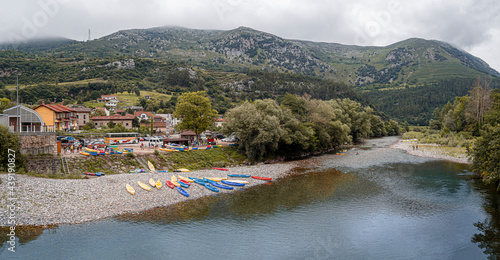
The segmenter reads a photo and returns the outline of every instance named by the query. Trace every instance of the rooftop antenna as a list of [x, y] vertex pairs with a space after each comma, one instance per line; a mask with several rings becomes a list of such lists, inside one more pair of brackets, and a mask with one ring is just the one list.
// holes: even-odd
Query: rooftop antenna
[[91, 39], [91, 32], [89, 28], [88, 30], [88, 41], [92, 40]]

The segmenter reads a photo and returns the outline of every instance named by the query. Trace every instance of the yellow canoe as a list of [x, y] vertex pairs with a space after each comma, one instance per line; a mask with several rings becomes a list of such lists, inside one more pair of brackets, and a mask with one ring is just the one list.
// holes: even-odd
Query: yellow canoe
[[163, 148], [160, 148], [158, 149], [162, 151], [172, 152], [179, 151], [177, 150]]
[[155, 172], [155, 168], [153, 164], [149, 161], [146, 162], [148, 162], [148, 166], [151, 171], [151, 172]]
[[87, 156], [91, 155], [90, 154], [86, 152], [81, 151], [80, 154]]
[[180, 184], [176, 181], [171, 181], [175, 186], [180, 187]]
[[171, 180], [171, 182], [177, 181], [177, 177], [176, 179], [175, 175], [172, 175]]
[[151, 191], [151, 187], [146, 184], [142, 183], [143, 182], [138, 181], [138, 185], [142, 188], [148, 191]]
[[156, 183], [151, 177], [149, 180], [149, 184], [153, 187], [156, 187]]
[[225, 177], [207, 177], [205, 178], [213, 181], [220, 182], [222, 180], [226, 180], [229, 178]]
[[182, 172], [191, 172], [189, 170], [184, 168], [179, 168], [181, 169], [177, 169], [177, 171]]
[[133, 187], [132, 187], [128, 184], [126, 184], [126, 188], [129, 193], [133, 195], [135, 194], [135, 191]]
[[161, 189], [162, 185], [162, 184], [159, 179], [158, 181], [157, 179], [156, 183], [156, 187], [157, 189]]
[[248, 184], [249, 182], [248, 181], [238, 180], [227, 179], [227, 181], [229, 181], [237, 183]]
[[182, 180], [189, 182], [195, 182], [193, 180], [186, 177], [185, 177], [178, 175], [178, 177], [181, 181]]

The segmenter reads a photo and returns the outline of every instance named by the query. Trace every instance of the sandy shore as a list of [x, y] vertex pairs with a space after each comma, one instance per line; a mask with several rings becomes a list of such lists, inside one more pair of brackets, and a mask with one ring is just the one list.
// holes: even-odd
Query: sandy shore
[[[189, 199], [194, 199], [216, 194], [197, 184], [193, 184], [185, 190], [190, 194], [189, 198], [185, 197], [178, 193], [176, 189], [171, 189], [164, 185], [159, 191], [155, 188], [151, 191], [147, 191], [139, 187], [136, 182], [140, 181], [147, 184], [150, 178], [158, 179], [163, 183], [173, 175], [178, 173], [134, 173], [111, 175], [89, 179], [53, 179], [37, 178], [25, 175], [16, 175], [15, 195], [11, 195], [7, 185], [8, 179], [7, 174], [0, 174], [3, 184], [0, 185], [0, 226], [8, 226], [8, 215], [10, 215], [9, 203], [15, 201], [16, 205], [15, 217], [16, 225], [41, 225], [81, 223], [126, 213], [140, 212], [149, 209], [171, 205]], [[270, 177], [274, 179], [285, 176], [295, 166], [295, 162], [274, 164], [238, 167], [230, 168], [230, 172], [215, 170], [203, 170], [184, 173], [179, 174], [186, 177], [226, 177], [228, 173], [246, 174]], [[244, 188], [264, 183], [264, 181], [247, 178], [230, 178], [234, 179], [243, 179], [250, 182]], [[129, 194], [124, 187], [129, 183], [135, 190], [135, 195]], [[234, 191], [221, 189], [225, 193], [241, 190], [235, 186]], [[8, 200], [13, 197], [15, 200]]]
[[[465, 154], [460, 153], [456, 154], [451, 154], [445, 149], [441, 146], [434, 144], [420, 144], [417, 142], [402, 142], [401, 140], [388, 147], [395, 149], [398, 149], [406, 151], [409, 154], [421, 157], [440, 159], [446, 160], [458, 163], [469, 164], [470, 162]], [[415, 146], [418, 145], [418, 149], [414, 149], [413, 146]]]

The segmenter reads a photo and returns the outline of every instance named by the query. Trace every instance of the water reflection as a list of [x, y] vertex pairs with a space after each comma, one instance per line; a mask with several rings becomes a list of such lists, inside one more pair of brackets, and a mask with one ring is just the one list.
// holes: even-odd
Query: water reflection
[[[291, 176], [272, 182], [271, 185], [262, 185], [248, 188], [244, 191], [235, 191], [234, 193], [224, 194], [217, 196], [211, 196], [179, 203], [172, 206], [157, 208], [139, 213], [121, 215], [115, 218], [122, 221], [141, 222], [147, 222], [159, 224], [165, 224], [188, 221], [201, 220], [208, 217], [215, 218], [224, 218], [230, 216], [234, 218], [241, 218], [254, 217], [272, 213], [278, 210], [290, 210], [297, 207], [320, 201], [326, 198], [331, 197], [337, 188], [342, 187], [344, 183], [353, 181], [357, 178], [350, 174], [343, 173], [334, 169], [330, 169], [322, 171], [312, 171], [309, 169], [299, 167], [295, 169]], [[299, 175], [300, 172], [305, 175]]]
[[478, 244], [478, 247], [482, 249], [489, 259], [500, 259], [500, 196], [496, 189], [496, 185], [485, 185], [481, 182], [477, 181], [478, 190], [483, 192], [485, 198], [483, 208], [488, 215], [485, 220], [474, 223], [474, 226], [478, 229], [479, 233], [474, 234], [471, 240], [474, 243]]

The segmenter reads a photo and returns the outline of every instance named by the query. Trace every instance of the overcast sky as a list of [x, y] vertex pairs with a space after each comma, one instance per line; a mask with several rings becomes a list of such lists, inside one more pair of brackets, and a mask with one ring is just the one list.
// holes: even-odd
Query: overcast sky
[[0, 0], [0, 41], [22, 40], [45, 36], [61, 36], [81, 41], [86, 40], [90, 29], [92, 39], [99, 38], [119, 30], [173, 25], [198, 29], [219, 29], [226, 30], [244, 26], [271, 33], [283, 38], [361, 45], [373, 45], [382, 46], [413, 37], [446, 41], [483, 59], [495, 69], [500, 72], [500, 4], [494, 0], [428, 0], [414, 1], [392, 0], [388, 1], [376, 0], [352, 0], [348, 1], [332, 0], [196, 0], [45, 0]]

